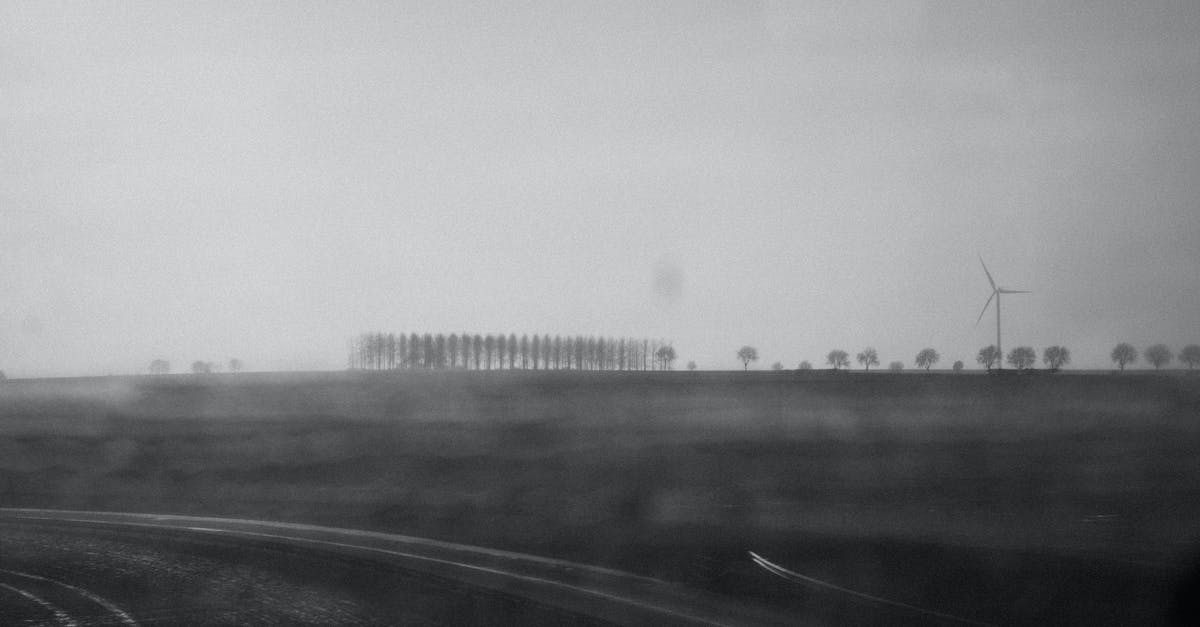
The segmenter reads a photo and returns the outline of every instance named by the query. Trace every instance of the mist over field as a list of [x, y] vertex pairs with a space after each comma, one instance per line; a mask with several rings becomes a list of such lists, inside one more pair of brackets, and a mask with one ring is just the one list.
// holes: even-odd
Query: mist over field
[[992, 4], [939, 0], [817, 2], [181, 3], [3, 1], [0, 14], [0, 624], [673, 625], [1133, 625], [1200, 622], [1200, 266], [1200, 3], [1102, 0]]

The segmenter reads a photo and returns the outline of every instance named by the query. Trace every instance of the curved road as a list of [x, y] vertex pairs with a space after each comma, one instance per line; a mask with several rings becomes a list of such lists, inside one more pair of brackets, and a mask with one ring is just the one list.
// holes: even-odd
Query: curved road
[[786, 617], [761, 613], [667, 583], [622, 572], [551, 559], [390, 534], [271, 522], [198, 517], [0, 508], [0, 624], [84, 625], [335, 624], [494, 624], [499, 625], [624, 624], [689, 625], [786, 624]]

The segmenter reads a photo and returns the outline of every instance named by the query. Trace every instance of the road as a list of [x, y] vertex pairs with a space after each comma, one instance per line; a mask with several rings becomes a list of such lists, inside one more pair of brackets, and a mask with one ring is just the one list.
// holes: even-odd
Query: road
[[0, 508], [0, 624], [97, 625], [335, 624], [340, 625], [404, 624], [483, 625], [640, 624], [675, 625], [784, 624], [786, 618], [757, 612], [663, 582], [617, 571], [544, 558], [390, 534], [271, 522], [197, 517]]

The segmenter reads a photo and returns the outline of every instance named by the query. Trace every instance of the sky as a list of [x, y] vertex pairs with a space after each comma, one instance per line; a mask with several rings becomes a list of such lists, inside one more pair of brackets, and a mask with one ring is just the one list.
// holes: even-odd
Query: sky
[[736, 349], [755, 345], [761, 367], [823, 361], [828, 350], [876, 347], [882, 362], [911, 362], [924, 346], [973, 366], [977, 350], [995, 340], [994, 311], [975, 324], [990, 291], [979, 256], [1002, 286], [1033, 291], [1003, 300], [1004, 347], [1067, 345], [1076, 368], [1105, 368], [1114, 343], [1200, 343], [1200, 4], [1109, 1], [1001, 3], [915, 2], [343, 3], [0, 2], [0, 368], [11, 377], [137, 374], [159, 357], [183, 371], [191, 361], [241, 359], [250, 371], [345, 368], [347, 339], [360, 331], [572, 334], [665, 338], [703, 369], [737, 368]]

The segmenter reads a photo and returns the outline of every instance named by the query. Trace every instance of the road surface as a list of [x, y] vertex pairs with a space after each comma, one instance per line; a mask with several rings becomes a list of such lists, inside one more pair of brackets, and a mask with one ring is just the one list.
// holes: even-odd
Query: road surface
[[327, 624], [332, 625], [413, 624], [482, 625], [640, 624], [673, 625], [784, 624], [787, 618], [761, 613], [667, 583], [622, 572], [538, 557], [389, 534], [281, 523], [196, 517], [0, 508], [0, 623], [74, 626], [105, 625]]

